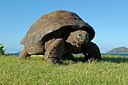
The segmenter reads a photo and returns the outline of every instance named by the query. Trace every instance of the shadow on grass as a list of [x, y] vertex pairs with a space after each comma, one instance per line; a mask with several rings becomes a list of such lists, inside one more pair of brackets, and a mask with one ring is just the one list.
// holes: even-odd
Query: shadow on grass
[[[114, 56], [102, 56], [101, 60], [100, 61], [110, 62], [117, 63], [128, 63], [128, 57]], [[84, 61], [84, 57], [73, 57], [75, 58], [67, 59], [73, 61], [75, 63], [79, 62], [83, 62], [87, 63], [88, 61]], [[93, 60], [92, 59], [92, 61], [93, 61]], [[90, 62], [91, 61], [89, 61], [89, 62]], [[98, 62], [98, 61], [97, 60], [97, 62]]]
[[104, 61], [117, 63], [128, 63], [128, 57], [102, 57], [101, 61]]

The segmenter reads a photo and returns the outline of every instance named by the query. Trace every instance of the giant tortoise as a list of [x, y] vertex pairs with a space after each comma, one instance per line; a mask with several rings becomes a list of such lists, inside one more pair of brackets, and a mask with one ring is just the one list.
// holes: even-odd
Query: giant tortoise
[[[21, 59], [22, 58], [27, 58], [28, 56], [36, 54], [36, 55], [40, 54], [45, 56], [45, 58], [44, 58], [47, 63], [57, 64], [61, 64], [63, 59], [65, 56], [68, 57], [73, 53], [82, 53], [85, 55], [85, 59], [96, 58], [94, 59], [99, 59], [101, 58], [99, 49], [97, 45], [91, 42], [95, 35], [95, 32], [93, 28], [87, 23], [82, 20], [76, 13], [68, 11], [63, 10], [59, 10], [45, 15], [40, 18], [32, 25], [27, 33], [21, 42], [24, 46], [24, 50], [20, 53], [18, 57]], [[90, 42], [92, 46], [88, 45]], [[93, 52], [93, 54], [89, 54], [92, 52]], [[87, 50], [90, 49], [92, 50]], [[98, 54], [100, 55], [97, 55]], [[90, 55], [92, 56], [89, 56]]]

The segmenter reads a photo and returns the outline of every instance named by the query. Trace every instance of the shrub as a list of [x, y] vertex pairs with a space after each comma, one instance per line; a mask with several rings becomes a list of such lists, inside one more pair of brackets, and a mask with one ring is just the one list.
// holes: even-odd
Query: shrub
[[4, 46], [1, 42], [0, 45], [0, 55], [4, 55], [5, 49], [4, 51]]

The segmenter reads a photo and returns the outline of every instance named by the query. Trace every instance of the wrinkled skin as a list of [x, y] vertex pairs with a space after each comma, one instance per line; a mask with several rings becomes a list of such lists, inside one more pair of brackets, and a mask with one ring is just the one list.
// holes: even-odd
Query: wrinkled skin
[[[45, 61], [48, 63], [58, 64], [62, 64], [62, 60], [65, 56], [65, 55], [73, 53], [80, 53], [82, 52], [85, 56], [85, 60], [88, 59], [92, 58], [99, 59], [101, 58], [100, 52], [98, 46], [95, 44], [91, 42], [89, 42], [89, 35], [86, 31], [82, 30], [76, 30], [78, 31], [74, 31], [70, 33], [66, 41], [62, 38], [57, 37], [51, 38], [44, 44], [45, 49], [44, 53], [41, 53], [45, 55]], [[27, 58], [27, 56], [30, 56], [29, 52], [28, 52], [29, 50], [26, 46], [25, 49], [20, 53], [19, 58]], [[43, 48], [43, 45], [42, 46]]]
[[[61, 61], [65, 48], [63, 47], [65, 46], [64, 41], [62, 38], [57, 38], [59, 39], [55, 39], [48, 47], [45, 52], [45, 61], [48, 63], [59, 64], [63, 63]], [[49, 43], [48, 42], [48, 44], [49, 44]]]
[[62, 63], [61, 61], [63, 57], [64, 54], [69, 53], [78, 53], [82, 50], [80, 49], [82, 45], [82, 44], [87, 43], [89, 40], [89, 35], [86, 31], [80, 30], [76, 30], [78, 31], [71, 32], [67, 40], [65, 42], [64, 39], [60, 38], [58, 38], [51, 42], [51, 40], [44, 45], [48, 45], [46, 44], [50, 45], [44, 48], [46, 48], [45, 57], [45, 61], [49, 63], [57, 64], [61, 64]]

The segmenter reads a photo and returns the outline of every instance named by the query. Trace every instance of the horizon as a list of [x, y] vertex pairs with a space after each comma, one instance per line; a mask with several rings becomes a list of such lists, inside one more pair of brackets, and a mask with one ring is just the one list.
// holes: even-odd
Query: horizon
[[128, 39], [126, 39], [127, 34], [128, 30], [128, 23], [127, 25], [128, 19], [128, 4], [127, 6], [128, 1], [126, 0], [115, 0], [111, 1], [111, 0], [104, 1], [100, 0], [96, 1], [89, 0], [91, 1], [86, 0], [82, 1], [77, 0], [75, 1], [67, 1], [63, 0], [55, 2], [56, 1], [44, 1], [38, 0], [40, 1], [34, 0], [26, 0], [28, 1], [22, 0], [12, 0], [10, 1], [6, 0], [2, 0], [0, 4], [0, 27], [1, 31], [0, 32], [0, 36], [2, 36], [0, 39], [0, 43], [2, 43], [5, 47], [5, 52], [8, 53], [12, 53], [19, 52], [23, 50], [23, 45], [20, 44], [20, 42], [24, 37], [32, 24], [37, 21], [40, 17], [51, 12], [58, 10], [65, 10], [74, 12], [79, 16], [86, 22], [93, 27], [96, 33], [96, 34], [93, 40], [92, 41], [96, 43], [99, 46], [101, 53], [105, 53], [110, 50], [114, 48], [121, 47], [123, 46], [128, 48]]
[[[128, 49], [127, 47], [122, 46], [120, 47], [113, 48], [109, 50], [108, 51], [103, 53], [102, 51], [101, 54], [110, 54], [108, 52], [112, 51], [112, 50], [120, 48], [124, 48]], [[16, 54], [21, 52], [22, 50], [18, 52], [14, 52], [11, 54], [15, 53], [13, 54], [17, 53]], [[79, 54], [81, 54], [80, 52]], [[7, 54], [8, 54], [8, 53], [7, 52]]]

